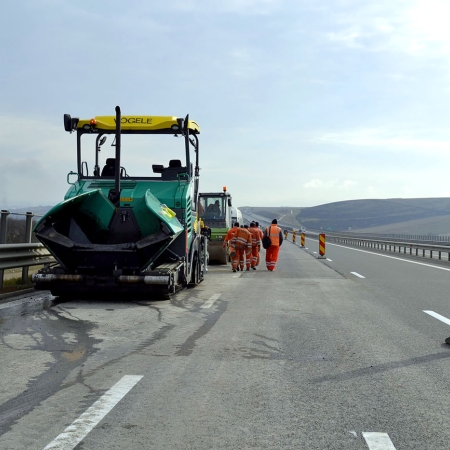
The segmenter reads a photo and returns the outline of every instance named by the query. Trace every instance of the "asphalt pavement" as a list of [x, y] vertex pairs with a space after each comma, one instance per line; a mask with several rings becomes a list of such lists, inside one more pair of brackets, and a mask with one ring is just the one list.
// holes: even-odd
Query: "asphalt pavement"
[[449, 449], [450, 434], [445, 425], [450, 397], [448, 393], [450, 347], [444, 341], [450, 334], [450, 325], [424, 311], [433, 311], [444, 317], [450, 317], [445, 295], [448, 288], [448, 271], [327, 245], [327, 259], [317, 258], [317, 242], [310, 241], [306, 250], [287, 241], [282, 246], [276, 272], [266, 271], [263, 261], [256, 271], [232, 273], [230, 266], [212, 266], [203, 284], [183, 291], [170, 300], [72, 301], [63, 303], [44, 292], [0, 306], [0, 322], [3, 389], [0, 393], [0, 449], [80, 448], [87, 449], [294, 449]]

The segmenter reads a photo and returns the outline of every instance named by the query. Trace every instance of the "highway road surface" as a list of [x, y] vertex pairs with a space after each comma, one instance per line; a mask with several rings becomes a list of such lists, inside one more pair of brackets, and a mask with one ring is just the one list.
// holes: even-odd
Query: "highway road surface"
[[318, 258], [318, 242], [307, 238], [305, 250], [287, 240], [282, 246], [276, 271], [271, 273], [261, 264], [256, 271], [232, 273], [230, 266], [212, 266], [202, 285], [182, 291], [170, 300], [82, 300], [62, 301], [43, 291], [0, 304], [1, 369], [0, 412], [0, 449], [318, 449], [425, 450], [450, 448], [450, 433], [447, 421], [450, 410], [450, 346], [444, 342], [450, 335], [450, 264], [425, 262], [337, 245], [327, 244], [325, 258]]

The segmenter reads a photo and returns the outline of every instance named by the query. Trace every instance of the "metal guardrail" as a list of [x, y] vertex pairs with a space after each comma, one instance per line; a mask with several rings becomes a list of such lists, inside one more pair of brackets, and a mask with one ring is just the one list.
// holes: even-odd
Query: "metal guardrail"
[[[28, 270], [29, 266], [48, 264], [56, 261], [41, 243], [31, 243], [32, 219], [35, 215], [31, 212], [16, 215], [26, 215], [25, 243], [17, 244], [5, 244], [6, 239], [7, 219], [11, 212], [4, 210], [0, 210], [0, 289], [3, 288], [4, 269], [22, 268], [22, 282], [26, 283], [28, 279]], [[450, 243], [446, 245], [439, 242], [427, 243], [410, 240], [396, 241], [394, 237], [361, 235], [354, 233], [338, 233], [320, 230], [305, 230], [306, 236], [318, 238], [319, 234], [325, 233], [327, 240], [343, 243], [348, 245], [365, 247], [383, 251], [390, 251], [424, 257], [433, 258], [433, 254], [437, 254], [439, 261], [444, 253], [448, 256], [446, 260], [450, 261]], [[294, 229], [290, 227], [281, 227], [289, 233], [293, 233]], [[301, 230], [295, 230], [300, 236]], [[419, 236], [410, 236], [414, 238]]]
[[49, 251], [41, 243], [25, 243], [21, 244], [0, 244], [0, 269], [2, 270], [28, 266], [47, 264], [55, 262]]
[[[324, 230], [309, 229], [304, 232], [307, 237], [319, 239], [319, 234], [325, 234], [327, 241], [331, 241], [343, 243], [349, 245], [370, 248], [382, 251], [400, 253], [426, 258], [443, 260], [443, 255], [446, 255], [446, 259], [450, 262], [450, 243], [447, 236], [401, 235], [380, 235], [352, 232], [335, 232]], [[296, 233], [297, 242], [300, 241], [301, 230], [286, 226], [279, 222], [278, 224], [282, 229], [290, 234], [291, 240], [294, 230]], [[271, 222], [267, 221], [268, 225]], [[261, 225], [266, 226], [266, 224]]]
[[448, 245], [436, 243], [430, 244], [415, 242], [394, 241], [390, 239], [389, 240], [385, 240], [377, 238], [372, 238], [343, 235], [332, 233], [326, 234], [328, 240], [355, 246], [365, 247], [384, 251], [395, 252], [417, 256], [433, 258], [433, 253], [437, 254], [439, 260], [441, 260], [443, 254], [447, 254], [447, 260], [450, 261], [450, 246]]
[[[0, 289], [3, 289], [4, 270], [15, 268], [22, 268], [22, 282], [25, 284], [28, 280], [28, 270], [30, 266], [50, 263], [54, 261], [47, 249], [40, 243], [31, 243], [32, 229], [32, 221], [33, 217], [40, 217], [29, 211], [24, 214], [16, 213], [12, 213], [6, 210], [0, 210]], [[25, 216], [25, 228], [24, 243], [14, 244], [6, 244], [8, 217], [10, 215]]]
[[22, 244], [0, 244], [0, 288], [3, 288], [3, 277], [5, 269], [20, 268], [27, 269], [22, 271], [22, 282], [26, 284], [28, 277], [28, 267], [38, 265], [49, 264], [55, 262], [55, 260], [44, 246], [39, 243], [24, 243]]

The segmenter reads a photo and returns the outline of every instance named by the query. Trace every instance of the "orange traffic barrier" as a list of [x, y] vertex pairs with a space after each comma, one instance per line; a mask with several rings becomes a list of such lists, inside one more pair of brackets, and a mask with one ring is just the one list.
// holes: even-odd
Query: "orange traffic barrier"
[[293, 230], [293, 243], [297, 242], [296, 241], [296, 232], [297, 231]]
[[305, 247], [305, 233], [301, 233], [301, 247]]

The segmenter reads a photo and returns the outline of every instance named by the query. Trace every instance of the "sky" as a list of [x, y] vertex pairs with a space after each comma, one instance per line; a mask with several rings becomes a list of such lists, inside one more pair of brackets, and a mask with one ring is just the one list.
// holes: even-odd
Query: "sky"
[[[26, 0], [4, 3], [0, 17], [0, 210], [23, 206], [52, 205], [62, 201], [68, 188], [67, 173], [76, 170], [76, 137], [63, 129], [63, 113], [87, 119], [100, 115], [113, 115], [117, 104], [124, 115], [165, 115], [183, 117], [188, 115], [200, 125], [200, 191], [220, 191], [226, 186], [236, 206], [283, 206], [306, 207], [352, 199], [450, 197], [449, 171], [450, 165], [450, 2], [446, 0], [171, 0], [68, 2], [64, 0]], [[141, 168], [155, 163], [164, 164], [174, 156], [162, 145], [160, 155], [135, 154]]]

